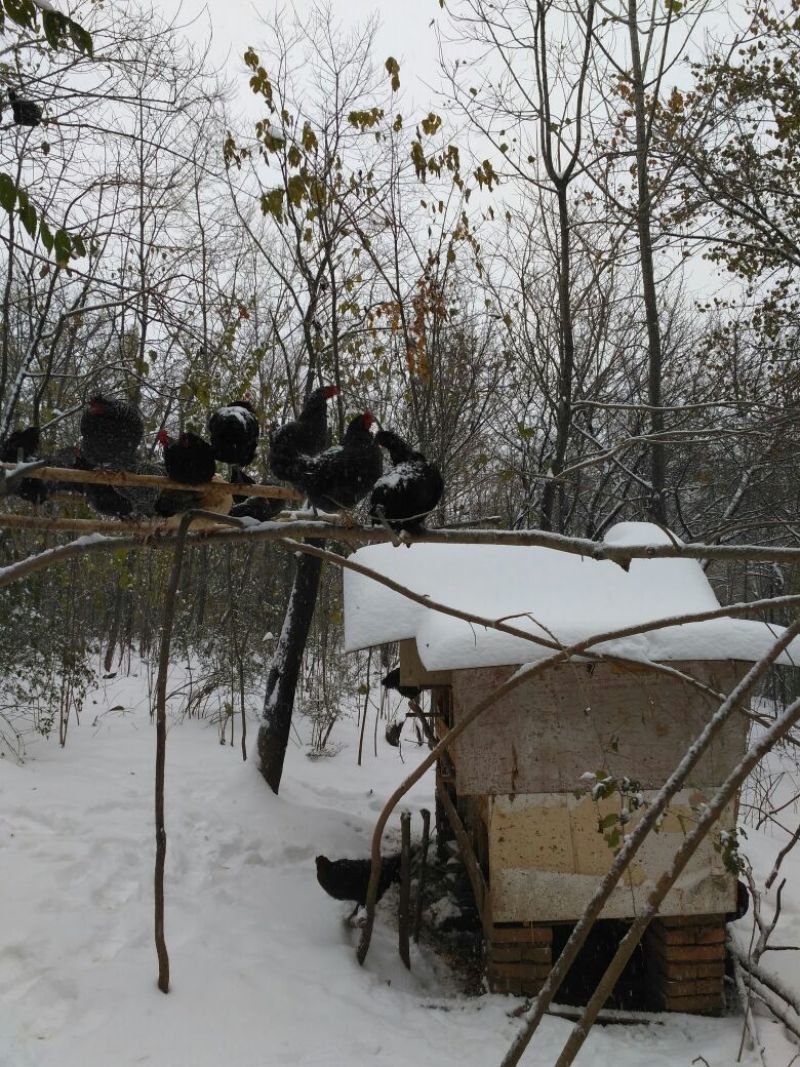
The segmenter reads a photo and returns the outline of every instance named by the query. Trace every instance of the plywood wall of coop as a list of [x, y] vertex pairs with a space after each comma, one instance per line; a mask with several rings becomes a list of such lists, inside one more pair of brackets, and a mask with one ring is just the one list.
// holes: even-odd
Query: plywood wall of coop
[[[683, 681], [649, 670], [628, 670], [609, 664], [565, 664], [529, 681], [498, 702], [454, 744], [455, 791], [489, 879], [490, 922], [568, 922], [577, 920], [613, 857], [615, 816], [653, 797], [717, 707], [717, 702]], [[652, 834], [604, 910], [606, 917], [633, 918], [697, 818], [696, 813], [745, 752], [748, 721], [744, 715], [733, 716], [672, 802], [658, 834]], [[664, 902], [662, 915], [696, 915], [731, 912], [736, 906], [736, 879], [723, 865], [715, 831], [701, 846]], [[451, 672], [453, 721], [511, 676], [513, 666]], [[742, 663], [718, 661], [676, 664], [718, 691], [728, 692], [747, 669]], [[635, 784], [597, 802], [588, 790], [592, 781], [584, 776], [600, 772]], [[735, 802], [723, 812], [717, 828], [732, 829], [736, 823]]]

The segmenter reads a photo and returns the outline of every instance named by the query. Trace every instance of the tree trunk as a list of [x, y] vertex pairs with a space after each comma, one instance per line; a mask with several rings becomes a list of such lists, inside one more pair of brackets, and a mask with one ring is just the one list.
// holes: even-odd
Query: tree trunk
[[[304, 651], [315, 608], [323, 560], [303, 554], [296, 562], [296, 572], [280, 636], [269, 671], [262, 723], [258, 732], [257, 747], [260, 771], [274, 793], [278, 794], [291, 725], [295, 693]], [[324, 542], [310, 541], [318, 547], [324, 548]]]
[[[558, 277], [561, 347], [556, 400], [556, 438], [550, 466], [550, 473], [557, 476], [563, 469], [568, 447], [572, 420], [572, 399], [575, 351], [571, 299], [571, 276], [570, 229], [566, 181], [557, 185], [557, 194], [559, 218], [559, 270]], [[563, 484], [549, 479], [545, 484], [542, 496], [540, 523], [543, 530], [562, 529], [561, 513], [556, 514], [555, 504], [563, 492]]]
[[[638, 199], [636, 215], [648, 342], [648, 403], [651, 407], [650, 418], [650, 432], [654, 435], [664, 434], [664, 415], [660, 408], [662, 404], [662, 374], [663, 354], [658, 310], [651, 229], [652, 208], [647, 167], [647, 156], [650, 138], [647, 126], [645, 87], [639, 43], [636, 0], [628, 0], [628, 26], [631, 51], [631, 72], [636, 132], [637, 191]], [[650, 445], [650, 471], [651, 491], [649, 505], [650, 518], [661, 525], [667, 525], [665, 494], [666, 466], [665, 445], [654, 440]]]

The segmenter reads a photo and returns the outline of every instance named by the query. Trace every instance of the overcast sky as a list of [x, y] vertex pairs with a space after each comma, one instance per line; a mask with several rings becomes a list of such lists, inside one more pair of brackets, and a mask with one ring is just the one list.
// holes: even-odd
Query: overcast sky
[[[421, 84], [413, 85], [417, 79], [433, 82], [437, 81], [437, 49], [435, 29], [431, 22], [440, 16], [439, 0], [330, 0], [332, 9], [345, 28], [357, 26], [376, 13], [380, 22], [375, 57], [381, 61], [392, 54], [401, 64], [404, 90], [410, 90], [415, 103], [426, 104], [433, 94]], [[229, 55], [226, 72], [243, 80], [245, 68], [240, 58], [249, 44], [256, 47], [266, 39], [266, 32], [260, 24], [260, 16], [267, 17], [276, 7], [287, 8], [287, 3], [279, 4], [271, 0], [182, 0], [183, 16], [198, 15], [197, 32], [203, 37], [210, 21], [213, 31], [213, 57], [219, 64]], [[295, 0], [294, 8], [301, 16], [314, 7], [312, 0]], [[164, 10], [175, 10], [171, 0], [159, 0]]]

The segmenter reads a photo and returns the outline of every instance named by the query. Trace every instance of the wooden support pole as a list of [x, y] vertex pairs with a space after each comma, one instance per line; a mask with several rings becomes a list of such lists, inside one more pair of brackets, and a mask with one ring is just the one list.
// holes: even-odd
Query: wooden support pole
[[406, 968], [410, 970], [410, 951], [409, 940], [410, 918], [410, 885], [411, 863], [410, 832], [411, 814], [405, 810], [401, 815], [401, 850], [399, 907], [398, 922], [399, 954]]
[[421, 815], [423, 823], [423, 831], [421, 844], [414, 917], [413, 928], [413, 939], [416, 944], [419, 940], [426, 876], [427, 870], [427, 858], [429, 846], [431, 814], [428, 809], [421, 809]]

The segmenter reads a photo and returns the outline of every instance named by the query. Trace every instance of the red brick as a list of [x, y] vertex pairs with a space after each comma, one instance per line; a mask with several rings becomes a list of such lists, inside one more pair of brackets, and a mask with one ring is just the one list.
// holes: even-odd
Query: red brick
[[711, 926], [724, 925], [725, 921], [724, 914], [703, 914], [699, 915], [659, 916], [654, 922], [658, 922], [662, 923], [669, 928], [679, 927], [704, 926]]
[[725, 941], [726, 934], [724, 926], [680, 927], [669, 929], [658, 923], [653, 923], [648, 931], [648, 936], [656, 938], [664, 944], [669, 945], [710, 944], [721, 943]]
[[669, 963], [685, 962], [698, 963], [724, 960], [724, 947], [723, 943], [708, 945], [689, 945], [667, 946], [662, 947], [650, 940], [647, 947], [654, 957], [661, 959]]
[[661, 994], [668, 999], [679, 997], [700, 995], [721, 996], [723, 981], [721, 977], [677, 980], [672, 981], [666, 980], [661, 983]]
[[698, 1014], [717, 1014], [722, 1011], [723, 1000], [721, 992], [715, 995], [702, 995], [679, 997], [668, 997], [664, 999], [662, 1007], [664, 1011], [682, 1012]]
[[492, 926], [490, 934], [490, 938], [493, 943], [503, 942], [545, 944], [551, 944], [553, 935], [552, 927], [548, 925], [541, 925], [537, 926], [517, 924], [506, 926]]
[[489, 957], [492, 962], [516, 962], [522, 960], [523, 945], [516, 945], [508, 943], [509, 944], [491, 945], [490, 948]]
[[522, 960], [543, 964], [552, 965], [552, 949], [550, 945], [532, 945], [522, 947]]
[[716, 961], [696, 963], [666, 961], [654, 956], [651, 959], [659, 973], [667, 980], [676, 980], [706, 978], [720, 978], [724, 976], [725, 970], [725, 961]]
[[522, 963], [491, 963], [489, 969], [490, 975], [503, 978], [514, 979], [545, 979], [551, 970], [550, 964], [544, 964], [528, 962]]

